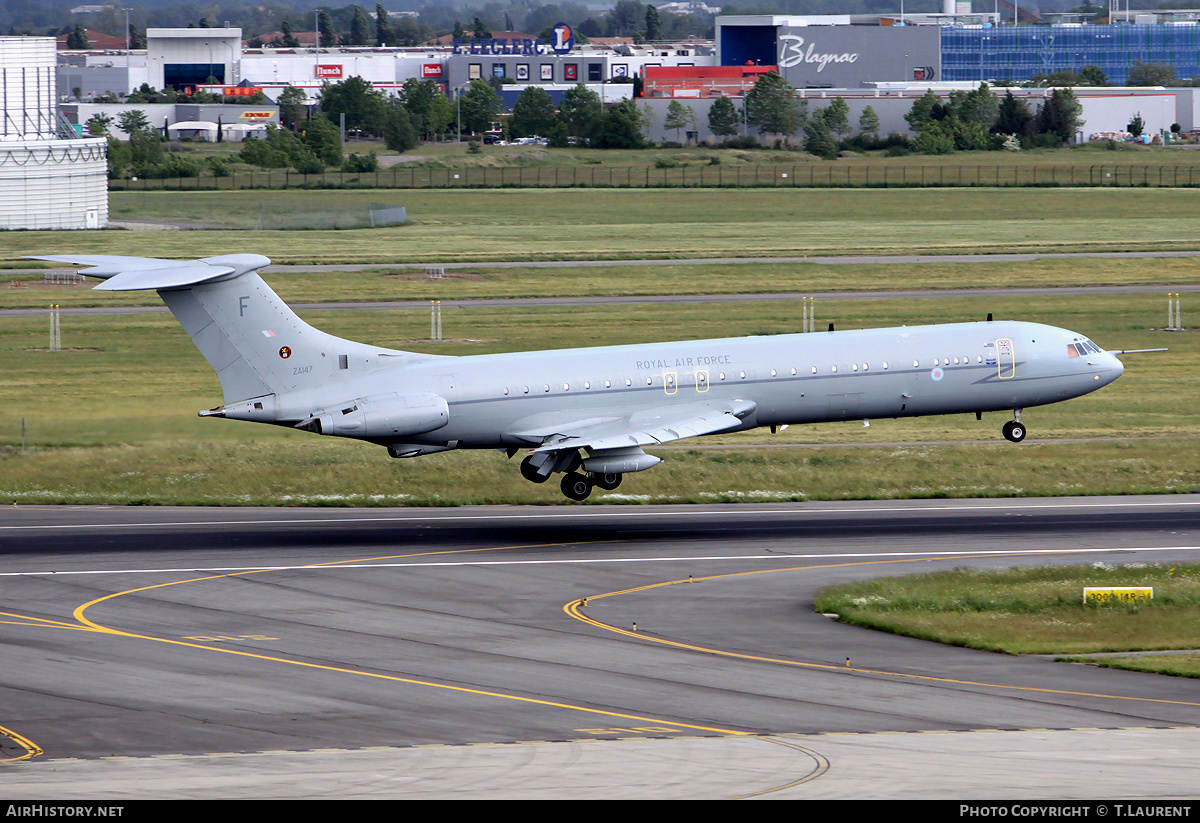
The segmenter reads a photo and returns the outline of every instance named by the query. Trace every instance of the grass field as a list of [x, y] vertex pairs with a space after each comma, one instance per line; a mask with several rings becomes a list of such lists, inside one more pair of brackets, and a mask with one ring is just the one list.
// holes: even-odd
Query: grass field
[[212, 232], [109, 231], [64, 233], [28, 231], [5, 236], [0, 263], [11, 266], [25, 256], [65, 251], [186, 258], [238, 251], [257, 251], [280, 263], [363, 263], [671, 258], [1037, 251], [1182, 250], [1200, 247], [1193, 218], [1195, 192], [1184, 189], [737, 190], [492, 190], [389, 192], [313, 192], [306, 196], [314, 210], [360, 207], [366, 198], [407, 206], [410, 224], [393, 228], [313, 231], [254, 231], [256, 215], [276, 198], [295, 199], [295, 192], [114, 193], [110, 203], [110, 220], [160, 220], [246, 227]]
[[[49, 327], [45, 318], [6, 318], [0, 328], [0, 357], [6, 377], [0, 385], [0, 502], [267, 504], [271, 503], [416, 504], [562, 502], [555, 489], [521, 481], [514, 462], [495, 452], [450, 453], [397, 462], [378, 447], [245, 423], [197, 418], [195, 412], [220, 403], [217, 379], [169, 314], [63, 318], [63, 353], [45, 352]], [[1200, 491], [1196, 407], [1200, 402], [1200, 374], [1194, 369], [1200, 342], [1194, 335], [1150, 331], [1161, 322], [1160, 297], [1144, 295], [1126, 297], [885, 300], [830, 302], [819, 315], [843, 328], [876, 327], [982, 317], [986, 312], [1073, 327], [1111, 348], [1169, 345], [1171, 352], [1130, 357], [1126, 375], [1111, 387], [1069, 403], [1030, 410], [1023, 416], [1035, 441], [1013, 446], [998, 436], [1004, 415], [938, 417], [914, 420], [796, 426], [774, 437], [765, 431], [693, 440], [659, 451], [665, 465], [628, 478], [616, 494], [594, 494], [592, 502], [617, 502], [1072, 495]], [[339, 336], [414, 350], [456, 354], [796, 331], [800, 327], [798, 305], [778, 302], [712, 305], [447, 310], [443, 321], [446, 337], [480, 342], [408, 343], [428, 336], [428, 311], [334, 311], [309, 313], [306, 319]], [[21, 417], [26, 422], [26, 450], [21, 451]], [[1066, 442], [1115, 436], [1140, 439]]]
[[[1200, 163], [1200, 153], [1193, 147], [1122, 144], [1113, 149], [1107, 143], [1081, 144], [1063, 149], [1039, 149], [1016, 152], [995, 151], [959, 152], [949, 155], [910, 154], [891, 158], [882, 151], [851, 153], [829, 162], [804, 152], [767, 149], [745, 149], [698, 146], [636, 150], [602, 150], [532, 146], [484, 146], [479, 154], [470, 153], [467, 143], [426, 143], [401, 155], [387, 150], [380, 141], [348, 141], [344, 146], [345, 153], [374, 153], [387, 165], [389, 157], [401, 160], [401, 167], [468, 168], [528, 167], [533, 166], [586, 167], [594, 166], [642, 168], [667, 163], [698, 166], [716, 164], [730, 166], [803, 164], [824, 167], [864, 166], [900, 168], [976, 167], [1033, 167], [1109, 165], [1195, 166]], [[230, 157], [240, 148], [237, 144], [184, 143], [184, 150], [200, 158], [211, 156]]]
[[[1113, 564], [1098, 562], [1086, 565], [1022, 567], [982, 571], [959, 569], [920, 575], [880, 578], [825, 589], [817, 596], [816, 611], [837, 614], [842, 622], [956, 645], [1011, 654], [1078, 654], [1169, 649], [1192, 650], [1200, 647], [1200, 565]], [[1145, 603], [1083, 604], [1082, 589], [1091, 586], [1153, 586], [1153, 599]], [[1121, 666], [1200, 677], [1196, 655], [1121, 659]], [[1088, 659], [1099, 665], [1113, 662]]]
[[[1043, 259], [1016, 262], [826, 265], [799, 263], [742, 263], [699, 265], [647, 265], [486, 268], [466, 266], [447, 268], [444, 280], [427, 280], [422, 269], [380, 268], [354, 272], [284, 273], [267, 271], [266, 280], [290, 303], [494, 298], [791, 292], [816, 296], [830, 291], [871, 292], [886, 289], [942, 289], [1150, 284], [1190, 285], [1200, 282], [1200, 264], [1192, 258], [1129, 259]], [[0, 308], [30, 307], [43, 308], [52, 303], [66, 307], [95, 306], [162, 305], [154, 292], [105, 292], [92, 290], [96, 280], [77, 286], [43, 285], [42, 276], [0, 272]], [[824, 302], [818, 301], [820, 320], [828, 313]]]

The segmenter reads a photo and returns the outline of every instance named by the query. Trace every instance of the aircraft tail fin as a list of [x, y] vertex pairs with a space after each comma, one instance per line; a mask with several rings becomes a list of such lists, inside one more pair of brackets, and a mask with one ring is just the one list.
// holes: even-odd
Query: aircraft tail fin
[[94, 288], [109, 291], [155, 289], [219, 377], [226, 404], [264, 396], [324, 387], [381, 367], [380, 357], [395, 365], [431, 357], [352, 342], [325, 333], [302, 321], [257, 273], [271, 261], [257, 254], [237, 254], [187, 261], [93, 255], [67, 255], [36, 258], [91, 266], [80, 273], [106, 280]]

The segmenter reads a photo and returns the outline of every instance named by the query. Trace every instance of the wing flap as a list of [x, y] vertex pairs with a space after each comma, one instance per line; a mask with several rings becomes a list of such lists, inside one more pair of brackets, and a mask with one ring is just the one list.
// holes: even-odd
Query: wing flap
[[722, 403], [670, 406], [640, 411], [623, 418], [592, 419], [548, 427], [540, 432], [527, 430], [516, 435], [528, 441], [540, 436], [541, 444], [533, 452], [545, 452], [581, 448], [597, 451], [656, 445], [681, 439], [715, 433], [737, 427], [745, 417], [754, 412], [757, 407], [752, 401], [735, 400]]

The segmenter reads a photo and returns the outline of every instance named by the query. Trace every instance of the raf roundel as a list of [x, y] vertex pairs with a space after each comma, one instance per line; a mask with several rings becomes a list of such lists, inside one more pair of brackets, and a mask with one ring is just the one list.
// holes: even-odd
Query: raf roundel
[[286, 359], [290, 357], [292, 353], [290, 347], [284, 346], [279, 349], [279, 355], [281, 358]]
[[944, 373], [943, 369], [939, 367], [935, 367], [931, 372], [931, 378], [935, 381], [939, 381], [943, 379]]

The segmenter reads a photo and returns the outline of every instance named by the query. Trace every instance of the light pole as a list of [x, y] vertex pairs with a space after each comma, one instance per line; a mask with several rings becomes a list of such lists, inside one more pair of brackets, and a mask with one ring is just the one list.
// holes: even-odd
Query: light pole
[[225, 78], [225, 85], [236, 86], [238, 81], [237, 62], [236, 55], [232, 44], [228, 42], [223, 43], [230, 51], [231, 57], [229, 73], [229, 77]]
[[468, 80], [454, 87], [457, 112], [457, 125], [456, 142], [461, 144], [461, 132], [462, 128], [461, 113], [461, 90], [472, 82]]

